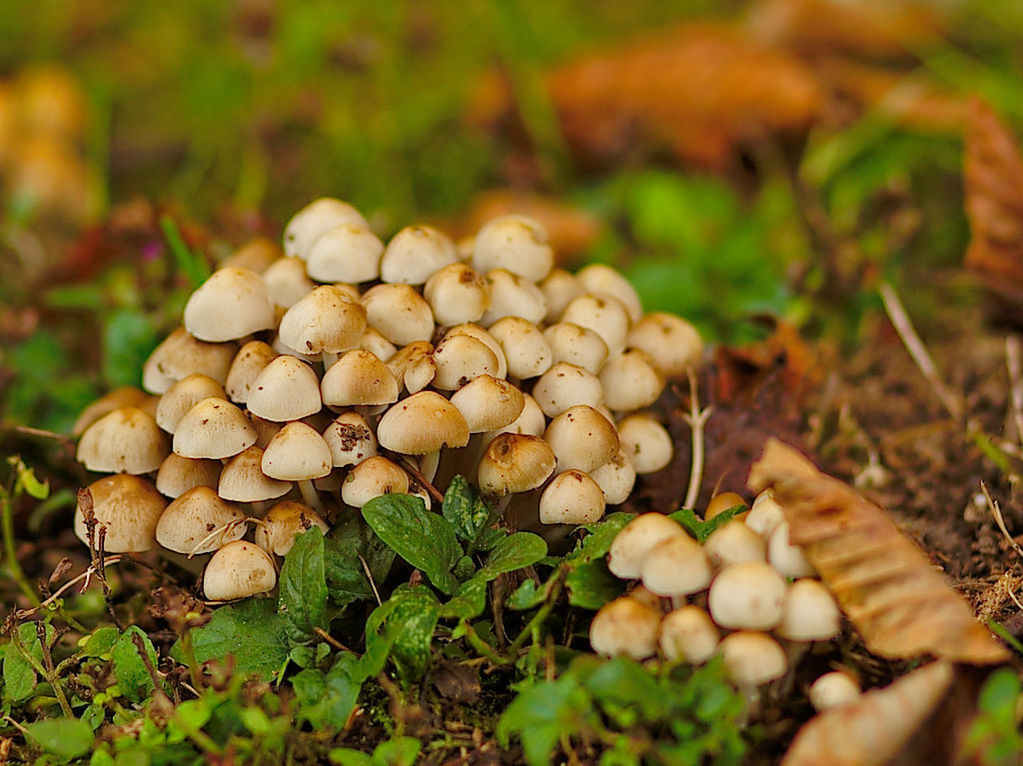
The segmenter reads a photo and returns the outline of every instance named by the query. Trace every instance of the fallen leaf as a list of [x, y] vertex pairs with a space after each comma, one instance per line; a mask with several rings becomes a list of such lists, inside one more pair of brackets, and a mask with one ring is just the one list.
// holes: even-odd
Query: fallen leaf
[[801, 728], [782, 761], [782, 766], [816, 766], [827, 763], [831, 766], [868, 766], [888, 763], [897, 755], [920, 726], [935, 711], [953, 681], [953, 667], [949, 662], [937, 661], [917, 669], [884, 688], [865, 692], [857, 702], [827, 710], [813, 718]]
[[999, 119], [992, 109], [978, 99], [970, 104], [964, 165], [965, 205], [972, 236], [965, 258], [966, 265], [984, 278], [991, 288], [1017, 301], [1023, 301], [1023, 158], [1012, 133]]
[[809, 460], [794, 449], [773, 438], [767, 441], [762, 458], [752, 467], [748, 484], [754, 492], [772, 488], [790, 526], [790, 540], [801, 547], [871, 651], [886, 658], [910, 658], [928, 654], [944, 659], [977, 664], [1004, 663], [1009, 654], [975, 618], [966, 600], [949, 587], [924, 553], [902, 534], [884, 511], [863, 498], [849, 486], [818, 471]]

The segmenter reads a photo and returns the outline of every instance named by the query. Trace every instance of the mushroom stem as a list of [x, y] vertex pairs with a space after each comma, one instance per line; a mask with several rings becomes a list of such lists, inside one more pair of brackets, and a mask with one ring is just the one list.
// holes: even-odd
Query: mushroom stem
[[698, 384], [694, 369], [689, 365], [687, 372], [690, 389], [690, 414], [682, 416], [692, 430], [692, 448], [691, 469], [688, 488], [682, 507], [687, 508], [693, 508], [698, 498], [702, 479], [704, 459], [704, 427], [713, 411], [712, 406], [700, 410], [698, 395]]
[[297, 482], [304, 503], [322, 515], [325, 511], [323, 505], [316, 490], [312, 480], [305, 479]]
[[322, 351], [320, 357], [325, 372], [338, 361], [340, 354], [335, 352]]
[[184, 554], [174, 552], [162, 547], [157, 548], [161, 557], [187, 571], [191, 574], [197, 577], [201, 577], [204, 568], [209, 555], [207, 554], [198, 554], [194, 556], [187, 556]]
[[236, 519], [212, 530], [206, 537], [196, 543], [187, 557], [191, 559], [207, 545], [218, 536], [225, 534], [229, 534], [233, 529], [239, 525], [259, 520], [249, 517], [245, 517], [240, 519]]

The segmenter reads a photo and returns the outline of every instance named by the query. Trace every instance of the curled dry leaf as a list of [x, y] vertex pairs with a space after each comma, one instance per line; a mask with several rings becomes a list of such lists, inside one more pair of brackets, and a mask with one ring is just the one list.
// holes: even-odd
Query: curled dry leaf
[[752, 468], [748, 484], [755, 492], [772, 487], [790, 525], [790, 540], [801, 546], [871, 651], [887, 658], [910, 658], [929, 653], [943, 659], [978, 664], [1005, 662], [1009, 654], [975, 618], [967, 602], [949, 587], [922, 551], [903, 535], [883, 510], [863, 498], [849, 486], [819, 472], [807, 458], [776, 439], [768, 439], [762, 458]]
[[886, 687], [865, 693], [855, 703], [830, 709], [818, 715], [802, 727], [782, 761], [782, 766], [817, 766], [825, 763], [834, 766], [865, 766], [888, 763], [899, 753], [919, 727], [936, 709], [948, 690], [953, 678], [953, 667], [949, 662], [937, 661], [915, 670]]
[[1023, 159], [1012, 133], [999, 119], [990, 107], [977, 99], [970, 104], [966, 141], [964, 172], [966, 213], [971, 227], [971, 241], [965, 257], [966, 265], [980, 274], [992, 288], [1017, 301], [1023, 301]]

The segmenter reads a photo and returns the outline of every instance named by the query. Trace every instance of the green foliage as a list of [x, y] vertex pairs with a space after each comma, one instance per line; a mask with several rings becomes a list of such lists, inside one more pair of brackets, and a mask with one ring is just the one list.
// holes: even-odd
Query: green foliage
[[[273, 601], [262, 599], [251, 599], [238, 604], [226, 605], [215, 610], [209, 624], [190, 631], [196, 660], [201, 663], [211, 660], [222, 662], [232, 655], [235, 669], [242, 674], [253, 673], [275, 679], [288, 660], [290, 646], [288, 640], [288, 620], [277, 611], [277, 606]], [[179, 662], [184, 660], [180, 640], [173, 655]]]
[[737, 725], [744, 711], [743, 699], [724, 678], [719, 660], [698, 668], [667, 665], [649, 668], [625, 657], [606, 660], [583, 654], [556, 680], [540, 682], [522, 691], [502, 715], [496, 732], [503, 746], [507, 747], [513, 735], [521, 741], [526, 761], [532, 766], [551, 762], [556, 747], [598, 741], [606, 748], [600, 762], [620, 764], [668, 763], [679, 764], [739, 764], [748, 746]]
[[985, 766], [1009, 766], [1017, 763], [1023, 748], [1023, 684], [1017, 672], [1010, 668], [1002, 668], [993, 672], [982, 687], [978, 703], [978, 713], [968, 731], [963, 744], [962, 756]]
[[323, 629], [327, 627], [326, 613], [328, 594], [325, 565], [325, 545], [322, 531], [317, 527], [313, 527], [297, 536], [280, 572], [278, 613], [286, 619], [289, 636], [296, 640], [307, 641], [313, 638], [317, 628]]
[[111, 648], [111, 655], [120, 690], [130, 701], [138, 703], [148, 698], [155, 688], [152, 679], [133, 636], [139, 636], [151, 666], [155, 669], [157, 662], [156, 652], [148, 636], [138, 626], [131, 626], [124, 631]]
[[422, 741], [411, 737], [398, 737], [379, 744], [370, 755], [348, 748], [339, 748], [332, 750], [329, 754], [331, 762], [347, 766], [411, 766], [416, 760], [422, 748]]
[[91, 749], [93, 741], [93, 732], [85, 722], [77, 719], [57, 718], [30, 723], [25, 728], [29, 740], [46, 752], [66, 760], [82, 756]]
[[747, 510], [746, 505], [739, 505], [729, 508], [707, 521], [700, 519], [692, 509], [684, 508], [672, 513], [667, 516], [679, 523], [701, 544], [716, 530]]

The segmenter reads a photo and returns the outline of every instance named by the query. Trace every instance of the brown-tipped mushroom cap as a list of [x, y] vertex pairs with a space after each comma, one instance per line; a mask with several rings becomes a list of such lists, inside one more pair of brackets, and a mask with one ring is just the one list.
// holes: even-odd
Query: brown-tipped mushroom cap
[[543, 439], [536, 436], [506, 433], [499, 436], [491, 442], [480, 461], [477, 472], [478, 487], [487, 495], [502, 495], [525, 492], [538, 487], [552, 475], [556, 465], [556, 459], [553, 452]]
[[307, 267], [309, 276], [321, 282], [341, 282], [355, 284], [376, 280], [380, 275], [380, 263], [384, 248], [383, 242], [366, 227], [351, 223], [343, 223], [326, 231], [317, 238], [308, 250]]
[[198, 486], [184, 493], [166, 507], [156, 527], [156, 539], [163, 547], [176, 552], [192, 555], [212, 552], [232, 541], [241, 539], [247, 533], [247, 526], [242, 521], [246, 516], [238, 507], [220, 498], [215, 490], [206, 486]]
[[524, 407], [524, 397], [520, 390], [506, 381], [498, 379], [490, 375], [481, 375], [468, 382], [453, 394], [450, 401], [463, 415], [470, 433], [478, 433], [503, 427], [513, 422], [521, 413]]
[[660, 626], [659, 645], [662, 653], [668, 660], [680, 660], [693, 664], [701, 664], [713, 657], [719, 642], [719, 632], [707, 612], [697, 606], [687, 605], [674, 610], [665, 616]]
[[307, 204], [290, 219], [285, 228], [283, 242], [286, 255], [306, 258], [315, 241], [327, 231], [342, 224], [351, 224], [363, 229], [369, 229], [367, 221], [355, 207], [338, 199], [324, 197]]
[[276, 572], [272, 558], [264, 549], [254, 543], [243, 541], [236, 541], [227, 544], [216, 552], [207, 565], [203, 579], [203, 589], [208, 600], [223, 601], [245, 598], [272, 590], [276, 584]]
[[157, 406], [155, 418], [157, 423], [164, 431], [173, 434], [182, 416], [196, 404], [203, 399], [210, 397], [227, 398], [224, 387], [213, 379], [201, 374], [192, 374], [176, 382], [163, 394]]
[[708, 598], [708, 607], [712, 617], [717, 624], [726, 628], [750, 630], [769, 630], [778, 625], [781, 620], [787, 585], [783, 577], [765, 562], [748, 562], [740, 564], [733, 564], [723, 569], [712, 582]]
[[424, 295], [432, 310], [437, 323], [446, 326], [478, 321], [490, 306], [490, 288], [484, 277], [464, 263], [454, 263], [432, 274], [425, 284]]
[[687, 534], [677, 522], [660, 513], [650, 512], [636, 517], [619, 532], [609, 549], [607, 560], [609, 570], [620, 579], [634, 579], [640, 577], [643, 562], [651, 549], [660, 542], [673, 537]]
[[584, 524], [596, 522], [603, 516], [606, 504], [603, 493], [599, 486], [588, 474], [577, 470], [569, 470], [557, 475], [544, 490], [540, 497], [539, 508], [539, 519], [542, 524]]
[[321, 382], [321, 393], [324, 404], [335, 406], [376, 405], [390, 404], [397, 401], [399, 392], [398, 382], [386, 364], [370, 352], [358, 348], [345, 353], [340, 359], [328, 368]]
[[141, 389], [133, 386], [123, 386], [115, 389], [89, 404], [81, 413], [76, 420], [71, 431], [72, 436], [79, 436], [91, 425], [101, 418], [115, 410], [127, 407], [133, 407], [145, 409], [151, 397]]
[[288, 492], [292, 485], [290, 481], [284, 481], [272, 478], [264, 474], [261, 467], [264, 450], [256, 446], [252, 446], [231, 459], [224, 467], [220, 475], [218, 486], [218, 493], [222, 498], [238, 502], [260, 502], [280, 497]]
[[674, 453], [674, 444], [666, 428], [653, 418], [644, 414], [632, 414], [620, 421], [617, 428], [621, 445], [627, 452], [637, 473], [642, 475], [656, 472], [665, 469], [670, 463]]
[[568, 408], [552, 420], [545, 431], [544, 438], [552, 448], [558, 460], [559, 470], [576, 469], [589, 472], [605, 464], [614, 458], [620, 447], [617, 433], [614, 426], [599, 412], [592, 407], [581, 405]]
[[184, 326], [191, 335], [203, 341], [218, 342], [238, 339], [262, 330], [271, 329], [275, 326], [275, 318], [265, 282], [261, 276], [245, 269], [228, 267], [217, 270], [191, 295], [184, 309]]
[[454, 243], [444, 234], [433, 227], [422, 225], [404, 227], [389, 241], [380, 263], [380, 276], [384, 282], [417, 285], [424, 284], [436, 271], [457, 262], [458, 258]]
[[677, 316], [661, 312], [653, 312], [638, 320], [628, 333], [626, 342], [629, 347], [639, 349], [649, 354], [661, 371], [670, 378], [678, 378], [685, 375], [687, 367], [699, 368], [702, 362], [703, 350], [703, 343], [698, 331], [689, 323]]
[[269, 477], [289, 481], [304, 481], [324, 476], [331, 472], [332, 462], [330, 450], [323, 438], [316, 430], [302, 422], [298, 421], [289, 423], [273, 438], [265, 450], [261, 462], [261, 470]]
[[[704, 512], [704, 520], [709, 521], [734, 507], [747, 505], [745, 499], [737, 493], [728, 491], [717, 494], [709, 501]], [[745, 518], [747, 512], [743, 511], [733, 518], [741, 520]]]
[[330, 449], [334, 467], [341, 467], [357, 464], [364, 460], [377, 454], [377, 440], [366, 419], [356, 412], [347, 412], [340, 415], [327, 427], [323, 434], [324, 439]]
[[661, 616], [659, 611], [644, 604], [638, 600], [625, 596], [614, 600], [604, 605], [594, 617], [590, 625], [589, 636], [591, 646], [596, 653], [614, 656], [624, 655], [636, 660], [641, 660], [656, 653], [658, 644], [657, 639]]
[[241, 348], [233, 360], [224, 385], [225, 390], [230, 399], [236, 403], [245, 404], [254, 382], [258, 376], [272, 360], [278, 356], [277, 352], [266, 342], [253, 340], [247, 343]]
[[157, 470], [164, 459], [170, 451], [169, 439], [159, 428], [154, 418], [143, 410], [133, 407], [126, 407], [114, 411], [98, 420], [86, 429], [82, 436], [77, 449], [77, 459], [90, 471], [142, 474]]
[[314, 511], [306, 505], [292, 501], [283, 501], [273, 506], [262, 520], [262, 524], [256, 526], [255, 535], [255, 542], [268, 551], [279, 556], [285, 556], [293, 546], [296, 537], [301, 533], [317, 525], [325, 535], [329, 528], [325, 521]]
[[280, 322], [279, 337], [288, 346], [304, 354], [313, 355], [324, 352], [339, 353], [355, 347], [360, 340], [367, 326], [366, 310], [357, 300], [353, 300], [347, 291], [335, 285], [323, 285], [308, 293], [285, 313]]
[[346, 504], [360, 509], [373, 498], [392, 493], [406, 493], [409, 488], [409, 479], [405, 471], [388, 459], [375, 455], [363, 461], [350, 471], [341, 488], [341, 498]]
[[165, 459], [161, 465], [156, 480], [156, 487], [161, 494], [173, 498], [177, 498], [186, 491], [197, 486], [217, 487], [222, 467], [220, 461], [205, 459], [195, 459], [187, 458], [171, 453]]
[[463, 447], [468, 443], [469, 437], [468, 427], [463, 416], [455, 406], [435, 392], [422, 391], [396, 403], [380, 419], [377, 429], [377, 439], [383, 448], [409, 455], [422, 455], [447, 447]]
[[270, 362], [252, 383], [247, 402], [249, 411], [265, 419], [280, 422], [296, 420], [319, 412], [322, 406], [319, 378], [309, 365], [291, 356], [281, 355]]
[[175, 453], [184, 457], [219, 459], [232, 457], [255, 443], [258, 432], [243, 412], [225, 399], [211, 397], [201, 401], [191, 408], [180, 420], [173, 439], [173, 448]]
[[416, 341], [429, 341], [434, 331], [434, 317], [429, 305], [411, 286], [404, 284], [385, 284], [376, 285], [363, 295], [362, 301], [367, 313], [367, 323], [390, 341], [400, 346], [406, 345]]
[[[106, 553], [141, 552], [149, 550], [156, 544], [154, 536], [158, 519], [168, 503], [151, 483], [139, 477], [125, 474], [118, 474], [99, 479], [87, 487], [92, 503], [92, 509], [96, 522], [94, 533], [94, 544], [99, 547], [101, 530], [105, 530], [103, 547]], [[83, 543], [89, 544], [89, 535], [83, 505], [80, 497], [74, 520], [74, 532]]]
[[498, 376], [498, 362], [496, 354], [483, 342], [475, 338], [464, 335], [455, 335], [444, 339], [438, 345], [431, 356], [436, 369], [433, 385], [444, 390], [456, 390], [481, 375]]
[[604, 402], [610, 409], [621, 412], [631, 411], [651, 406], [656, 402], [664, 388], [665, 382], [664, 376], [654, 365], [650, 357], [644, 352], [637, 350], [628, 350], [607, 361], [599, 374], [604, 393]]
[[735, 683], [742, 687], [754, 687], [774, 680], [784, 675], [788, 667], [788, 661], [784, 650], [767, 634], [748, 631], [740, 631], [726, 636], [717, 647], [723, 658], [726, 671]]
[[165, 340], [160, 343], [147, 360], [145, 368], [155, 372], [160, 380], [166, 384], [158, 387], [147, 386], [144, 374], [143, 387], [151, 393], [163, 394], [172, 383], [194, 373], [204, 374], [220, 383], [225, 381], [237, 349], [235, 343], [211, 343], [200, 340], [190, 334], [182, 327], [173, 331]]

